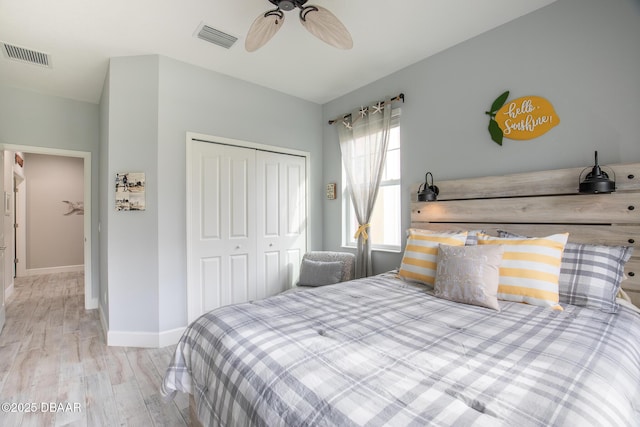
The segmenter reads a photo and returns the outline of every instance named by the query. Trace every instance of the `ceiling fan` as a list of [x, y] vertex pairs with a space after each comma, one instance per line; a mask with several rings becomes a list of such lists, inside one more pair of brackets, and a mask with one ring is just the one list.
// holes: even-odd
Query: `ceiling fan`
[[277, 9], [270, 10], [258, 16], [249, 29], [245, 42], [246, 51], [252, 52], [262, 47], [273, 37], [283, 24], [285, 17], [284, 11], [290, 11], [296, 8], [300, 9], [299, 15], [302, 25], [312, 34], [323, 41], [335, 47], [342, 49], [351, 49], [353, 45], [351, 35], [344, 25], [327, 9], [313, 5], [304, 6], [308, 0], [267, 0], [275, 5]]

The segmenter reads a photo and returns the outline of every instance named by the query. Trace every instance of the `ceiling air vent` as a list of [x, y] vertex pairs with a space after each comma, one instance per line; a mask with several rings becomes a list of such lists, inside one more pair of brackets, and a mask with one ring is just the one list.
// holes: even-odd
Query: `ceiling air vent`
[[50, 58], [48, 54], [25, 48], [1, 42], [3, 55], [9, 59], [10, 59], [43, 67], [51, 68]]
[[225, 48], [228, 49], [238, 40], [238, 38], [228, 34], [206, 25], [203, 24], [198, 28], [197, 37], [201, 39]]

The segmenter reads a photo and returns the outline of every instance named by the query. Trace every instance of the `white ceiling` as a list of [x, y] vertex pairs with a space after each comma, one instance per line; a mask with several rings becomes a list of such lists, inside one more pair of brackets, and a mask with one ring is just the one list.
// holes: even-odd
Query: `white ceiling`
[[[287, 12], [283, 27], [267, 45], [252, 54], [243, 50], [247, 30], [259, 14], [275, 7], [265, 0], [0, 0], [0, 41], [50, 54], [52, 69], [12, 61], [0, 55], [0, 83], [73, 99], [98, 103], [110, 57], [159, 54], [229, 75], [314, 102], [322, 104], [454, 45], [555, 1], [547, 0], [310, 0], [309, 4], [323, 6], [335, 14], [351, 32], [354, 42], [353, 50], [342, 51], [325, 44], [308, 33], [300, 23], [296, 11]], [[201, 22], [237, 37], [238, 41], [228, 50], [199, 39], [194, 35]]]

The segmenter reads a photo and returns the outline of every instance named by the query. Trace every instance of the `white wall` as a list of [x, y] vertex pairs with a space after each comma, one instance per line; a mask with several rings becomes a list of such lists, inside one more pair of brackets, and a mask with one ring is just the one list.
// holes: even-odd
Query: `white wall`
[[76, 213], [65, 215], [72, 211], [64, 201], [84, 203], [84, 162], [83, 158], [24, 153], [25, 199], [26, 203], [25, 222], [26, 238], [24, 242], [26, 253], [26, 259], [18, 261], [26, 264], [26, 269], [32, 273], [55, 271], [66, 271], [84, 265], [84, 216]]
[[[401, 104], [402, 174], [403, 201], [402, 206], [403, 229], [409, 226], [409, 191], [412, 184], [423, 181], [426, 171], [432, 171], [435, 181], [449, 179], [593, 165], [593, 151], [598, 150], [601, 164], [639, 161], [640, 109], [640, 3], [635, 0], [560, 0], [550, 5], [440, 53], [322, 106], [324, 122], [366, 103], [405, 92], [407, 103]], [[504, 90], [511, 90], [510, 99], [531, 95], [546, 97], [554, 106], [562, 122], [546, 134], [533, 140], [519, 141], [505, 139], [502, 148], [492, 141], [487, 131], [488, 117], [484, 113]], [[324, 124], [324, 182], [340, 181], [340, 159], [336, 129]], [[402, 254], [374, 253], [374, 268], [378, 272], [398, 267]], [[340, 202], [328, 201], [324, 205], [324, 224], [341, 224]], [[324, 249], [340, 249], [341, 235], [339, 227], [325, 227]]]

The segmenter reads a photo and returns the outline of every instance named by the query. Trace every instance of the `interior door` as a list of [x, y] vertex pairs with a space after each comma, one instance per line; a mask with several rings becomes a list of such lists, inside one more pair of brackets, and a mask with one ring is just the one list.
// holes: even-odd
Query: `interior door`
[[302, 255], [306, 252], [306, 169], [304, 157], [263, 151], [258, 151], [256, 155], [257, 185], [257, 275], [258, 297], [262, 298], [276, 294], [292, 287], [297, 282]]
[[255, 299], [256, 263], [255, 218], [255, 150], [192, 140], [190, 148], [189, 172], [187, 177], [188, 237], [189, 241], [187, 246], [189, 297], [188, 317], [190, 322], [202, 313], [221, 306]]

